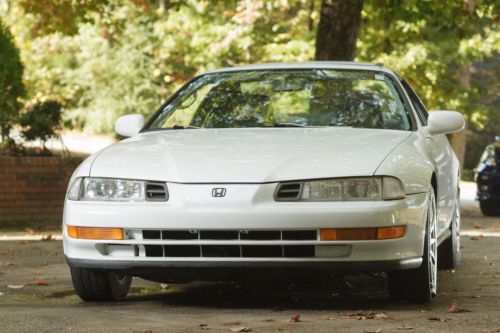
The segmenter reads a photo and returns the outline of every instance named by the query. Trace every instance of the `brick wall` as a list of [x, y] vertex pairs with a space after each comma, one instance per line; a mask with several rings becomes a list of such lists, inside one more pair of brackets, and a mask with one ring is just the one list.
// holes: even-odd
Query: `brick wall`
[[68, 181], [72, 173], [81, 161], [80, 159], [56, 157], [16, 157], [0, 156], [0, 229], [21, 229], [27, 227], [38, 229], [48, 229], [59, 228], [61, 224], [64, 199]]

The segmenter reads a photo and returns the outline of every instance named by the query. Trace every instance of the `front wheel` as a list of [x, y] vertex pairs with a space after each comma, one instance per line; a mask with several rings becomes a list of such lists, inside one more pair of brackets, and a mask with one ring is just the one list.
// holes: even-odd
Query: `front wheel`
[[77, 294], [83, 301], [116, 301], [124, 299], [129, 291], [132, 280], [133, 279], [129, 276], [120, 275], [116, 273], [97, 270], [92, 270], [84, 268], [76, 268], [72, 267], [71, 270], [72, 281]]
[[426, 224], [426, 229], [424, 243], [424, 252], [422, 265], [416, 269], [387, 272], [387, 276], [388, 290], [390, 295], [393, 300], [405, 300], [415, 302], [430, 302], [437, 293], [437, 219], [435, 195], [431, 188], [429, 195]]
[[460, 213], [459, 200], [457, 199], [453, 217], [450, 226], [450, 237], [441, 244], [439, 248], [438, 266], [442, 269], [452, 269], [457, 267], [460, 261], [460, 254], [461, 256], [460, 247]]
[[500, 204], [490, 199], [488, 200], [483, 200], [479, 202], [481, 212], [486, 216], [494, 216], [499, 215], [500, 211], [500, 209], [496, 207]]

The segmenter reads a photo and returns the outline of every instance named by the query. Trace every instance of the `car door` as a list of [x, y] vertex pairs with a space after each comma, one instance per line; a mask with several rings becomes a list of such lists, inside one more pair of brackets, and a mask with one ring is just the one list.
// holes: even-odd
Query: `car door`
[[[421, 146], [424, 147], [425, 152], [434, 165], [436, 174], [438, 188], [437, 193], [438, 217], [438, 223], [439, 235], [448, 228], [454, 211], [456, 198], [457, 198], [458, 180], [459, 169], [458, 160], [445, 134], [441, 135], [429, 136], [421, 135]], [[403, 80], [402, 83], [410, 98], [412, 104], [422, 125], [426, 127], [428, 114], [423, 104], [408, 83]]]

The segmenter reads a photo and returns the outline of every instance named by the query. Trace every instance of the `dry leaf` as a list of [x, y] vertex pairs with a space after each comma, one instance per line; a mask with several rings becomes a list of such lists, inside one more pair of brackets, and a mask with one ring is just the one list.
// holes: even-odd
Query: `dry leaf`
[[367, 312], [360, 311], [356, 312], [345, 313], [342, 315], [355, 318], [359, 320], [374, 319], [388, 319], [389, 317], [387, 314], [383, 313], [375, 313], [371, 311]]
[[401, 330], [412, 330], [415, 328], [412, 326], [399, 326], [398, 329]]
[[300, 319], [300, 314], [295, 314], [297, 315], [292, 316], [290, 320], [290, 322], [298, 322], [302, 321]]
[[50, 234], [46, 234], [42, 236], [41, 240], [44, 241], [48, 241], [52, 240], [52, 235]]
[[456, 313], [471, 312], [470, 310], [464, 309], [459, 307], [457, 302], [455, 300], [449, 307], [447, 311], [449, 313]]
[[366, 330], [363, 332], [368, 333], [378, 333], [382, 332], [381, 329], [377, 329], [375, 330]]
[[30, 235], [36, 235], [37, 233], [34, 229], [30, 228], [26, 228], [23, 230], [26, 230], [24, 231]]
[[481, 229], [482, 227], [482, 225], [480, 223], [476, 222], [473, 224], [473, 227], [476, 229]]
[[374, 318], [377, 319], [387, 319], [390, 317], [387, 314], [383, 313], [379, 313], [375, 314]]
[[7, 285], [7, 288], [12, 289], [21, 289], [25, 287], [25, 285]]
[[230, 331], [235, 332], [252, 332], [252, 330], [250, 328], [246, 327], [235, 327], [230, 329], [232, 330]]

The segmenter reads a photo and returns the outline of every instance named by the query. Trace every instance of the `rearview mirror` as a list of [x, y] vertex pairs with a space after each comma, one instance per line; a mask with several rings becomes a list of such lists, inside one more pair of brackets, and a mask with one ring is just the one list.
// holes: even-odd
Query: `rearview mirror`
[[447, 134], [457, 132], [462, 130], [465, 125], [465, 121], [463, 115], [458, 112], [454, 111], [430, 111], [428, 119], [428, 124], [425, 128], [429, 135]]
[[130, 137], [136, 135], [141, 130], [144, 125], [144, 116], [140, 114], [128, 114], [130, 115], [125, 115], [118, 118], [115, 124], [115, 131], [120, 135], [126, 137]]

